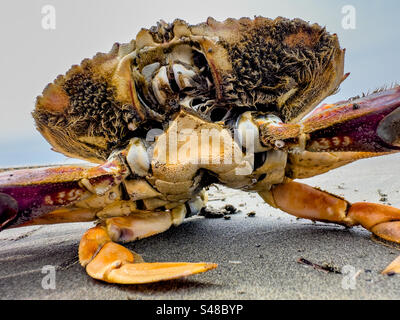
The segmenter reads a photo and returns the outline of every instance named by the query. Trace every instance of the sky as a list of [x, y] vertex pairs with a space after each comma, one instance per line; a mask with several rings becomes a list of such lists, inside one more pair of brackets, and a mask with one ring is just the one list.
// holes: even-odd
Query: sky
[[[150, 27], [161, 19], [171, 23], [175, 18], [181, 18], [192, 24], [203, 22], [210, 16], [218, 20], [224, 20], [229, 17], [237, 18], [259, 15], [271, 18], [282, 16], [289, 18], [298, 18], [325, 26], [329, 32], [338, 34], [341, 45], [346, 49], [345, 71], [351, 73], [350, 77], [342, 84], [340, 92], [328, 98], [324, 102], [335, 102], [400, 81], [400, 67], [399, 58], [400, 2], [396, 0], [333, 0], [327, 1], [305, 0], [239, 0], [164, 1], [154, 0], [109, 0], [2, 0], [0, 6], [0, 72], [0, 167], [5, 167], [34, 164], [66, 163], [77, 162], [50, 150], [50, 146], [36, 130], [31, 115], [37, 97], [48, 83], [53, 81], [57, 75], [65, 73], [71, 65], [80, 63], [82, 59], [91, 57], [97, 52], [108, 52], [114, 42], [128, 42], [133, 39], [142, 27]], [[43, 28], [43, 19], [46, 14], [41, 12], [46, 5], [51, 5], [55, 10], [55, 29]], [[350, 13], [341, 11], [349, 6], [355, 10], [355, 25], [343, 24], [343, 19]]]

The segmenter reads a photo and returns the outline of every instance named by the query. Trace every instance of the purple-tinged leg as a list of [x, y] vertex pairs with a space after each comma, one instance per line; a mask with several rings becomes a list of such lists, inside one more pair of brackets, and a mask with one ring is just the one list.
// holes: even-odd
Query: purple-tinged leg
[[300, 146], [304, 150], [314, 152], [344, 152], [348, 151], [359, 152], [392, 152], [400, 150], [400, 86], [392, 89], [387, 90], [357, 99], [322, 106], [298, 123], [267, 123], [260, 126], [261, 142], [265, 145], [275, 149], [279, 146], [284, 146], [287, 150]]
[[30, 169], [22, 169], [10, 171], [5, 171], [0, 173], [0, 230], [9, 227], [13, 227], [24, 224], [32, 220], [55, 210], [72, 204], [93, 194], [102, 195], [112, 187], [121, 182], [126, 173], [125, 167], [116, 161], [109, 161], [102, 165], [97, 167], [63, 166], [57, 167], [42, 167]]

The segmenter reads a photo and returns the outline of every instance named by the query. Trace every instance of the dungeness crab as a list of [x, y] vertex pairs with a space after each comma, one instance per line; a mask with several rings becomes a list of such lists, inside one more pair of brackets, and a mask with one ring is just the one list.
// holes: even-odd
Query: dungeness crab
[[[321, 174], [359, 159], [393, 153], [400, 151], [400, 87], [394, 87], [365, 96], [317, 107], [324, 98], [336, 92], [340, 84], [347, 76], [343, 71], [345, 50], [341, 49], [337, 37], [316, 24], [310, 24], [298, 19], [236, 18], [218, 22], [211, 18], [205, 23], [190, 25], [179, 19], [170, 24], [162, 22], [149, 29], [142, 29], [131, 43], [114, 45], [109, 53], [99, 53], [91, 59], [86, 59], [48, 85], [37, 99], [33, 115], [37, 128], [57, 152], [99, 164], [77, 166], [69, 165], [6, 170], [0, 173], [0, 229], [31, 225], [68, 222], [97, 221], [96, 225], [83, 235], [79, 248], [80, 263], [91, 277], [108, 282], [126, 284], [156, 282], [203, 272], [217, 267], [212, 263], [145, 263], [140, 256], [117, 243], [130, 242], [162, 232], [181, 223], [185, 217], [199, 213], [208, 198], [204, 188], [214, 183], [258, 193], [268, 204], [298, 217], [350, 226], [360, 225], [386, 240], [400, 243], [400, 209], [385, 205], [364, 202], [352, 204], [342, 198], [292, 180]], [[387, 273], [400, 272], [400, 261], [398, 258], [382, 272]]]

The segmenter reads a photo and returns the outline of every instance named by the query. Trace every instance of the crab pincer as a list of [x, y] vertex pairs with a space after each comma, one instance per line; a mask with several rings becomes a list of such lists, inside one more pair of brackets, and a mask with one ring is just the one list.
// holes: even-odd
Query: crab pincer
[[261, 125], [260, 130], [261, 142], [266, 146], [276, 147], [278, 140], [286, 148], [296, 147], [300, 146], [307, 151], [316, 152], [388, 152], [400, 150], [400, 86], [392, 89], [382, 91], [362, 97], [327, 105], [323, 105], [315, 110], [303, 120], [297, 123], [268, 122]]
[[0, 193], [0, 230], [2, 229], [11, 221], [17, 216], [18, 210], [18, 204], [16, 200], [11, 196], [7, 194], [3, 193]]
[[155, 282], [165, 280], [169, 280], [207, 271], [216, 268], [217, 264], [209, 263], [163, 262], [145, 263], [140, 255], [132, 252], [123, 246], [112, 241], [107, 231], [107, 229], [101, 226], [96, 226], [85, 233], [81, 241], [79, 248], [79, 257], [81, 265], [85, 267], [88, 274], [93, 278], [107, 282], [125, 284], [138, 284]]
[[[49, 214], [58, 209], [66, 207], [73, 204], [95, 192], [100, 194], [105, 192], [113, 186], [121, 181], [123, 173], [121, 168], [116, 161], [111, 161], [97, 167], [89, 166], [78, 166], [70, 165], [55, 167], [22, 168], [10, 171], [5, 171], [0, 173], [0, 205], [2, 208], [2, 227], [13, 227], [37, 223], [44, 215]], [[82, 216], [78, 218], [75, 217], [76, 221], [82, 220]], [[87, 221], [86, 217], [83, 221]]]

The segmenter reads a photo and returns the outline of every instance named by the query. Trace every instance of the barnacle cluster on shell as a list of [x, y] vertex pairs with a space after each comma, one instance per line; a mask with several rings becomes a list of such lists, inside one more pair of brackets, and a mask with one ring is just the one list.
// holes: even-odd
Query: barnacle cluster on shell
[[[136, 86], [138, 98], [151, 116], [164, 120], [167, 116], [181, 107], [185, 107], [200, 112], [204, 112], [207, 105], [211, 105], [214, 100], [214, 92], [213, 79], [206, 59], [200, 50], [184, 42], [179, 42], [175, 45], [171, 46], [161, 54], [155, 54], [153, 50], [158, 51], [163, 48], [151, 47], [146, 50], [141, 50], [138, 60], [140, 63], [132, 65], [132, 73]], [[149, 64], [141, 63], [148, 60], [147, 55], [154, 57]]]

